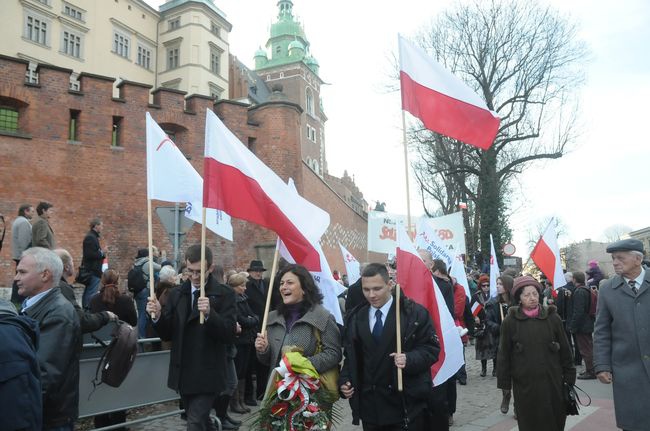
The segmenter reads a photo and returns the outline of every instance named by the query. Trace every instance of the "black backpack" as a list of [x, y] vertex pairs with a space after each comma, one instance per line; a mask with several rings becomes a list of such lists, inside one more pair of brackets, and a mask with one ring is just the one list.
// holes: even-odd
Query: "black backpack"
[[109, 345], [97, 338], [94, 339], [106, 348], [99, 361], [93, 382], [94, 388], [103, 383], [113, 387], [119, 387], [127, 376], [136, 358], [137, 350], [138, 333], [137, 329], [122, 321], [118, 321], [115, 328], [112, 333], [112, 339]]
[[129, 271], [127, 277], [127, 286], [130, 292], [136, 295], [141, 291], [147, 287], [148, 278], [143, 271], [143, 266], [149, 262], [146, 260], [139, 264], [133, 266]]

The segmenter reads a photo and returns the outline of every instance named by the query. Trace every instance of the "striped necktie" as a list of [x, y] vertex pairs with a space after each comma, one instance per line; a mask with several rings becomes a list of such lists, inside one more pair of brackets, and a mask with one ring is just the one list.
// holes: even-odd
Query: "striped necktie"
[[632, 279], [628, 281], [628, 283], [630, 287], [635, 294], [637, 294], [638, 290], [636, 285], [636, 281], [633, 279]]

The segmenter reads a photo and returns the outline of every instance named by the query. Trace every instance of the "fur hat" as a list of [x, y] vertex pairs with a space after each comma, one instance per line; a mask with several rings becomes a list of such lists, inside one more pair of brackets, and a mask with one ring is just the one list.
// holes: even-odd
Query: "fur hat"
[[480, 276], [478, 280], [478, 284], [479, 286], [485, 283], [489, 283], [489, 276], [484, 274]]
[[543, 290], [542, 285], [534, 278], [530, 276], [521, 276], [523, 277], [518, 277], [514, 279], [514, 284], [511, 293], [514, 298], [517, 292], [527, 286], [531, 286], [535, 287], [540, 295]]

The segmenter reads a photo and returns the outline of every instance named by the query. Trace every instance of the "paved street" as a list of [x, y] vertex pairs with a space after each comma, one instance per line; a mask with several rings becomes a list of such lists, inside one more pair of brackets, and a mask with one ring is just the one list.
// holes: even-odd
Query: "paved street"
[[[480, 362], [474, 359], [474, 346], [468, 346], [466, 351], [468, 375], [468, 382], [467, 386], [458, 385], [458, 409], [454, 419], [453, 431], [506, 431], [517, 430], [517, 426], [512, 414], [512, 406], [508, 415], [501, 414], [499, 410], [501, 399], [501, 393], [496, 387], [496, 378], [491, 376], [491, 365], [489, 365], [488, 376], [480, 377]], [[613, 410], [611, 386], [602, 385], [596, 381], [578, 381], [578, 385], [592, 397], [592, 406], [581, 408], [579, 416], [569, 417], [566, 430], [579, 431], [606, 431], [616, 430]], [[177, 417], [173, 417], [150, 422], [144, 425], [132, 426], [131, 430], [179, 430], [184, 429], [186, 423]], [[361, 426], [352, 426], [351, 421], [351, 413], [347, 402], [338, 401], [344, 412], [344, 421], [334, 428], [338, 431], [355, 431], [362, 430]], [[250, 431], [250, 427], [245, 425], [240, 428], [241, 431]], [[232, 416], [244, 420], [247, 418], [239, 415]]]

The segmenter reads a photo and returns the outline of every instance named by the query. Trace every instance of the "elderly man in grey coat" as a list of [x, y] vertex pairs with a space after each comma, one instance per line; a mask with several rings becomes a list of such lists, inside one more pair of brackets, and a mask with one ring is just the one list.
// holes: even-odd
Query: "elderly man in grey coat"
[[650, 271], [645, 271], [642, 265], [644, 252], [642, 242], [632, 239], [627, 239], [610, 244], [606, 251], [611, 254], [616, 275], [604, 283], [599, 294], [594, 336], [594, 366], [598, 379], [603, 383], [613, 383], [614, 401], [617, 426], [628, 431], [647, 431], [650, 426]]

